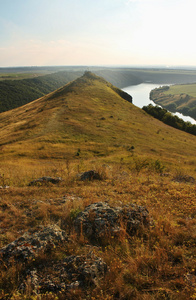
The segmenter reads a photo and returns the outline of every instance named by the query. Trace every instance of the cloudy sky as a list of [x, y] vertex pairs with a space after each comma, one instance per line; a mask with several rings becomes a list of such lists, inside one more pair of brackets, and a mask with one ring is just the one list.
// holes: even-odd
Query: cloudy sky
[[178, 65], [196, 66], [196, 55], [195, 22], [196, 0], [0, 0], [0, 67], [15, 66], [72, 65], [157, 65], [171, 66]]

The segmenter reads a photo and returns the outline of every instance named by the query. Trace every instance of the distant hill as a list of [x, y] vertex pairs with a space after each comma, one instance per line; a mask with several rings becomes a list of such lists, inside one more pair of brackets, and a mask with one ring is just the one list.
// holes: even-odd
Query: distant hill
[[29, 79], [17, 80], [8, 80], [0, 81], [0, 112], [6, 111], [23, 105], [32, 101], [40, 97], [53, 91], [71, 81], [82, 75], [83, 72], [79, 71], [73, 72], [67, 71], [59, 72], [47, 75]]
[[186, 85], [181, 85], [167, 86], [155, 89], [151, 91], [150, 95], [150, 99], [154, 101], [155, 103], [160, 105], [166, 109], [172, 112], [179, 112], [183, 114], [191, 117], [195, 119], [196, 121], [196, 84], [184, 84]]
[[196, 138], [193, 136], [168, 126], [150, 116], [141, 109], [138, 108], [131, 103], [131, 96], [115, 87], [104, 79], [90, 72], [85, 72], [84, 75], [51, 93], [45, 96], [23, 106], [0, 114], [0, 127], [1, 133], [0, 140], [0, 144], [2, 151], [2, 157], [17, 156], [24, 156], [34, 158], [74, 158], [76, 153], [80, 153], [80, 157], [109, 156], [114, 158], [125, 154], [122, 153], [132, 153], [132, 149], [139, 154], [144, 154], [149, 157], [160, 158], [171, 162], [179, 157], [195, 156]]
[[[0, 81], [0, 112], [6, 111], [23, 105], [30, 102], [51, 92], [71, 81], [79, 77], [83, 74], [84, 70], [89, 69], [88, 67], [28, 67], [24, 68], [10, 68], [4, 69], [0, 68], [1, 79], [6, 79]], [[90, 69], [99, 76], [103, 77], [108, 81], [119, 88], [122, 88], [127, 86], [139, 84], [143, 82], [148, 82], [164, 84], [167, 83], [184, 83], [196, 81], [196, 71], [180, 70], [154, 69], [143, 69], [121, 68], [109, 68], [91, 67]], [[35, 78], [16, 80], [17, 76], [31, 76], [35, 75]], [[51, 74], [43, 75], [45, 73], [51, 72]], [[11, 78], [15, 80], [7, 80], [6, 78]], [[42, 74], [42, 76], [38, 76], [38, 74]]]

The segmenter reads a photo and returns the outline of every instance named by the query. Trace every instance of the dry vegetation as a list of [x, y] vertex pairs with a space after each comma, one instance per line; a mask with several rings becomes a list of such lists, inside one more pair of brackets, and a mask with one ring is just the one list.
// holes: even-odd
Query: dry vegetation
[[[0, 173], [0, 186], [9, 188], [0, 188], [0, 242], [1, 248], [29, 230], [35, 230], [40, 225], [57, 224], [71, 236], [72, 241], [54, 249], [48, 254], [40, 253], [37, 258], [29, 263], [31, 267], [47, 261], [56, 261], [66, 256], [87, 253], [89, 249], [87, 240], [82, 236], [78, 239], [73, 224], [78, 213], [91, 203], [107, 201], [114, 206], [130, 203], [146, 206], [151, 217], [151, 228], [144, 228], [133, 237], [124, 234], [115, 239], [111, 237], [109, 245], [98, 245], [92, 250], [108, 264], [110, 270], [99, 286], [90, 288], [86, 291], [78, 289], [65, 296], [64, 292], [35, 295], [29, 286], [22, 295], [18, 288], [24, 275], [24, 269], [29, 267], [19, 263], [7, 266], [1, 260], [0, 279], [0, 299], [27, 299], [31, 300], [46, 299], [106, 299], [135, 299], [142, 300], [169, 299], [173, 300], [196, 299], [196, 187], [194, 179], [196, 175], [196, 161], [195, 157], [196, 137], [177, 130], [155, 120], [125, 101], [121, 106], [117, 95], [115, 100], [117, 108], [109, 119], [113, 98], [105, 108], [101, 110], [103, 103], [94, 98], [93, 106], [99, 105], [99, 109], [94, 107], [93, 117], [86, 120], [87, 130], [79, 119], [78, 112], [84, 113], [83, 117], [89, 115], [85, 112], [88, 101], [84, 89], [80, 96], [86, 101], [83, 111], [74, 103], [62, 121], [62, 112], [59, 107], [61, 119], [44, 118], [44, 110], [41, 118], [33, 119], [36, 125], [33, 129], [25, 129], [21, 132], [15, 130], [19, 137], [17, 142], [13, 142], [15, 128], [21, 114], [28, 119], [28, 108], [39, 109], [46, 98], [34, 103], [34, 107], [29, 104], [23, 108], [1, 115], [1, 128], [5, 137], [1, 136]], [[43, 176], [62, 177], [63, 181], [56, 185], [50, 184], [34, 186], [28, 186], [29, 181]], [[95, 168], [102, 176], [102, 180], [89, 181], [83, 182], [78, 179], [77, 174]], [[12, 123], [2, 125], [7, 117], [12, 118]], [[86, 132], [77, 135], [78, 125]], [[88, 95], [92, 96], [91, 86], [87, 85]], [[49, 107], [57, 117], [57, 109]], [[118, 118], [124, 118], [120, 126]], [[97, 117], [96, 110], [102, 113]], [[77, 94], [74, 99], [80, 101]], [[105, 97], [109, 97], [104, 89]], [[109, 96], [114, 97], [113, 91]], [[106, 120], [99, 120], [102, 116]]]
[[[26, 231], [36, 227], [41, 224], [57, 224], [71, 234], [75, 244], [66, 244], [50, 253], [50, 259], [57, 260], [66, 255], [85, 253], [87, 241], [78, 239], [74, 233], [73, 222], [78, 212], [82, 210], [89, 204], [100, 201], [108, 201], [113, 205], [126, 204], [130, 202], [146, 206], [149, 211], [153, 221], [150, 229], [144, 229], [134, 237], [122, 236], [117, 240], [111, 240], [109, 246], [98, 248], [94, 250], [109, 265], [110, 270], [101, 286], [88, 291], [88, 299], [195, 299], [196, 262], [195, 258], [196, 244], [196, 207], [195, 184], [181, 181], [173, 181], [173, 177], [177, 180], [180, 173], [181, 179], [185, 171], [167, 170], [167, 176], [160, 175], [160, 168], [156, 169], [152, 164], [146, 164], [140, 159], [140, 168], [133, 158], [128, 164], [121, 163], [104, 166], [98, 161], [85, 161], [85, 168], [80, 166], [80, 162], [70, 161], [66, 163], [59, 162], [53, 165], [52, 163], [43, 171], [32, 172], [26, 164], [26, 172], [20, 174], [20, 183], [7, 189], [1, 189], [1, 247], [19, 237]], [[17, 294], [18, 282], [24, 266], [15, 265], [7, 269], [1, 268], [1, 299], [12, 299], [64, 299], [64, 294], [35, 296], [29, 294], [21, 295]], [[50, 184], [45, 186], [27, 187], [27, 179], [36, 176], [48, 173], [65, 178], [63, 182], [56, 186]], [[89, 167], [105, 174], [105, 179], [101, 181], [83, 182], [77, 180], [78, 169], [83, 170]], [[2, 184], [12, 183], [12, 178], [5, 174], [1, 179]], [[84, 295], [79, 291], [74, 299], [86, 299]], [[19, 172], [13, 169], [12, 176], [18, 178]], [[49, 259], [41, 255], [36, 260]], [[65, 202], [61, 201], [66, 197], [71, 200]]]

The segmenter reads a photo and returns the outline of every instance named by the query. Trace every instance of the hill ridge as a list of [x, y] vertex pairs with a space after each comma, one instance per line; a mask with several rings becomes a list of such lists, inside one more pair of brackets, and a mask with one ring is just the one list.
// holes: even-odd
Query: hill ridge
[[99, 156], [104, 157], [111, 156], [121, 158], [133, 155], [133, 151], [139, 155], [144, 155], [158, 159], [163, 159], [169, 161], [176, 160], [176, 156], [183, 160], [187, 156], [194, 156], [196, 145], [196, 138], [178, 130], [168, 126], [150, 116], [141, 109], [135, 106], [129, 101], [125, 100], [128, 96], [131, 101], [131, 96], [123, 92], [104, 79], [90, 72], [86, 72], [83, 76], [69, 83], [55, 91], [45, 96], [23, 106], [0, 114], [0, 127], [1, 131], [0, 142], [0, 146], [3, 150], [0, 156], [3, 160], [4, 156], [20, 156], [41, 158], [68, 159], [68, 158], [75, 159], [78, 152], [82, 159]]
[[132, 103], [132, 96], [120, 89], [116, 87], [107, 81], [102, 77], [101, 77], [90, 71], [85, 71], [83, 75], [68, 83], [67, 84], [51, 93], [51, 96], [55, 95], [55, 96], [65, 92], [72, 92], [75, 87], [80, 87], [82, 88], [84, 84], [90, 84], [94, 81], [98, 81], [103, 84], [107, 85], [109, 87], [116, 93], [124, 99]]

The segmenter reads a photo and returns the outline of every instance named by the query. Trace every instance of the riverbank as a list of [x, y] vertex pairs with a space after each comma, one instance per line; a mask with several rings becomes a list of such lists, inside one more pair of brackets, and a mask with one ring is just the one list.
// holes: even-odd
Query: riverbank
[[[161, 106], [161, 103], [157, 103], [154, 97], [151, 96], [153, 91], [160, 88], [160, 92], [161, 90], [163, 85], [160, 83], [155, 84], [149, 83], [143, 83], [141, 84], [132, 86], [128, 86], [122, 89], [124, 91], [131, 95], [133, 99], [133, 104], [141, 108], [144, 106], [148, 106], [150, 104], [155, 105], [157, 104]], [[186, 122], [191, 122], [192, 124], [196, 124], [196, 123], [195, 119], [191, 118], [190, 116], [186, 116], [179, 112], [173, 112], [168, 109], [169, 111], [173, 113]], [[167, 86], [171, 85], [172, 84], [167, 84]]]

